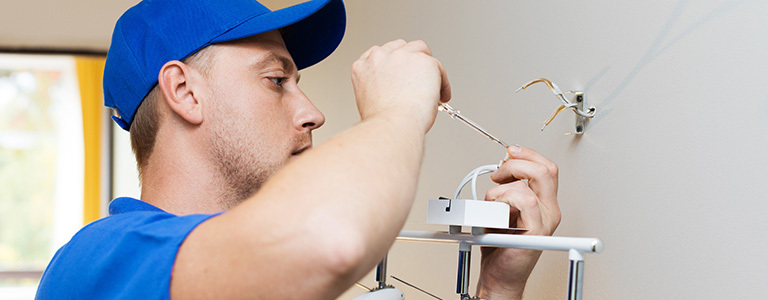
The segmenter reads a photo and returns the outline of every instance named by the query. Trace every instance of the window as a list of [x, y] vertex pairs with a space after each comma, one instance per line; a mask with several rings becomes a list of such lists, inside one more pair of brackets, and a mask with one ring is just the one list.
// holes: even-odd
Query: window
[[86, 145], [84, 141], [84, 110], [81, 104], [81, 87], [78, 83], [77, 59], [72, 56], [55, 56], [0, 54], [0, 299], [28, 299], [33, 296], [40, 277], [56, 250], [69, 240], [84, 224], [84, 211], [88, 212], [84, 199], [86, 164]]

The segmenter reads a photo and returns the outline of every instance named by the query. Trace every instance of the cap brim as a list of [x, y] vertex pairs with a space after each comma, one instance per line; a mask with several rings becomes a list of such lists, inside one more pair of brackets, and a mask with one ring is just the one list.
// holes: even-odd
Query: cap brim
[[341, 0], [316, 0], [306, 2], [257, 16], [244, 22], [238, 26], [211, 40], [211, 44], [235, 40], [279, 29], [288, 28], [283, 36], [286, 46], [298, 69], [306, 68], [319, 62], [331, 54], [339, 45], [343, 37], [346, 25], [346, 17], [344, 5]]

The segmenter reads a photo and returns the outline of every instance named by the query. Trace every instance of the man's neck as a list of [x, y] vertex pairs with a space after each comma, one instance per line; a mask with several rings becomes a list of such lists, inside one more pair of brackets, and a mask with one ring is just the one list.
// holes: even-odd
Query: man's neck
[[181, 138], [177, 135], [163, 135], [161, 130], [157, 137], [158, 142], [155, 146], [147, 164], [142, 168], [142, 175], [141, 200], [149, 203], [168, 212], [179, 215], [202, 213], [215, 213], [227, 209], [223, 191], [225, 185], [221, 182], [221, 176], [216, 176], [216, 170], [201, 151], [199, 145], [195, 145], [193, 140]]

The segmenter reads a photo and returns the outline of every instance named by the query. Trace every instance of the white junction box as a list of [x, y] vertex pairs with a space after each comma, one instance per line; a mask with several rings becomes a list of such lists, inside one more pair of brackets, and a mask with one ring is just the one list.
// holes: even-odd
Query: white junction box
[[507, 203], [499, 202], [461, 199], [455, 200], [450, 200], [450, 211], [447, 210], [449, 203], [449, 199], [434, 199], [428, 201], [427, 224], [451, 225], [481, 227], [488, 228], [500, 228], [504, 229], [509, 228], [509, 221], [510, 207]]

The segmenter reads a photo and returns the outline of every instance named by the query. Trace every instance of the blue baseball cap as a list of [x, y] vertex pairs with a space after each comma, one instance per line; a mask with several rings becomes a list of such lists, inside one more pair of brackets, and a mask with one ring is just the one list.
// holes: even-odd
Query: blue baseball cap
[[105, 106], [112, 108], [118, 113], [112, 118], [125, 130], [129, 130], [135, 113], [144, 98], [156, 84], [160, 69], [168, 61], [184, 59], [209, 45], [248, 37], [286, 27], [283, 39], [298, 69], [309, 67], [329, 56], [337, 48], [343, 37], [346, 24], [345, 8], [342, 0], [313, 0], [278, 10], [272, 11], [255, 0], [144, 0], [124, 13], [116, 23], [106, 61], [103, 80]]

